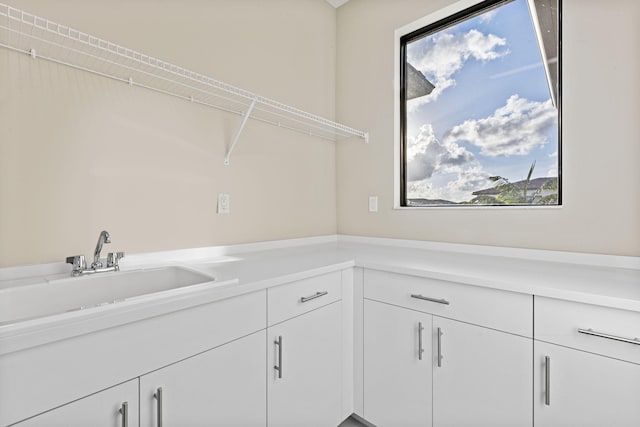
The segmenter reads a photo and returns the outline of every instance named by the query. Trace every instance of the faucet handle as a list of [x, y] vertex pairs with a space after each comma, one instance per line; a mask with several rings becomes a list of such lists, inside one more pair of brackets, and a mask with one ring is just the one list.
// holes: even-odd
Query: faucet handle
[[117, 253], [110, 252], [107, 256], [107, 267], [116, 267], [116, 270], [119, 270], [119, 260], [123, 258], [124, 258], [125, 254], [124, 252], [115, 252]]
[[84, 255], [77, 255], [75, 256], [67, 257], [65, 262], [73, 265], [73, 271], [80, 271], [86, 269], [86, 261]]

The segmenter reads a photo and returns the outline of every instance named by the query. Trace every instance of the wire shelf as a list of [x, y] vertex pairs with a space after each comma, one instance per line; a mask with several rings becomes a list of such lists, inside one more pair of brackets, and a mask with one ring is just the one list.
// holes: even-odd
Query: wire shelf
[[269, 124], [331, 141], [354, 137], [362, 138], [368, 143], [367, 133], [242, 89], [201, 74], [51, 21], [0, 3], [0, 46], [38, 58], [120, 81], [129, 84], [184, 99], [188, 101], [243, 116], [242, 123], [229, 147], [225, 161], [226, 165], [248, 117]]

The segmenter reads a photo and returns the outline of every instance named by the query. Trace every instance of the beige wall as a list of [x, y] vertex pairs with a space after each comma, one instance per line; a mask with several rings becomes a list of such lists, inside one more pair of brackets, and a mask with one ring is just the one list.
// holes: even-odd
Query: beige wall
[[[559, 209], [393, 211], [393, 30], [450, 4], [452, 0], [352, 0], [336, 11], [323, 0], [189, 0], [185, 1], [8, 0], [4, 2], [309, 111], [338, 120], [371, 133], [371, 144], [328, 142], [250, 121], [227, 168], [221, 163], [240, 118], [141, 89], [0, 49], [0, 266], [60, 261], [69, 254], [90, 254], [100, 229], [108, 229], [114, 238], [111, 247], [133, 253], [336, 233], [640, 256], [640, 143], [640, 56], [640, 28], [633, 19], [640, 15], [640, 4], [634, 0], [615, 0], [615, 6], [594, 0], [565, 0], [564, 69], [564, 206]], [[216, 215], [216, 194], [231, 193], [231, 215]], [[367, 213], [367, 196], [380, 196], [380, 213]]]
[[[133, 253], [329, 234], [336, 233], [335, 144], [250, 120], [228, 166], [223, 166], [224, 152], [241, 118], [126, 84], [0, 49], [0, 266], [62, 261], [68, 255], [92, 253], [99, 231], [105, 229], [111, 231], [113, 243], [105, 248]], [[181, 1], [141, 0], [3, 0], [8, 4], [277, 100], [329, 118], [334, 116], [336, 10], [322, 0], [185, 0]], [[231, 194], [231, 215], [216, 215], [218, 192]]]
[[[640, 27], [637, 22], [640, 12], [640, 3], [636, 0], [565, 0], [564, 14], [563, 163], [563, 207], [546, 209], [483, 209], [393, 210], [394, 182], [394, 135], [393, 110], [394, 30], [455, 2], [448, 0], [352, 0], [338, 10], [337, 111], [339, 120], [370, 132], [371, 146], [352, 144], [339, 145], [337, 149], [338, 231], [345, 234], [430, 240], [435, 241], [575, 251], [640, 256], [640, 54]], [[379, 195], [379, 213], [367, 213], [368, 195]]]

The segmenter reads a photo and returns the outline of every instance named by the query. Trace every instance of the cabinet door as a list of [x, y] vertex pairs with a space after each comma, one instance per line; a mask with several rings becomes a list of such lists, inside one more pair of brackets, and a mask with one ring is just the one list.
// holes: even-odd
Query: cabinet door
[[[568, 348], [536, 341], [534, 363], [534, 406], [536, 427], [600, 427], [605, 426], [628, 427], [640, 425], [640, 366], [631, 363]], [[550, 359], [547, 367], [545, 356]]]
[[135, 379], [78, 400], [17, 424], [15, 426], [24, 427], [134, 427], [138, 427], [138, 380]]
[[162, 424], [169, 427], [178, 426], [224, 426], [253, 427], [266, 425], [266, 384], [264, 376], [266, 347], [265, 338], [265, 331], [260, 331], [140, 377], [140, 397], [141, 427], [156, 427]]
[[[433, 322], [434, 352], [433, 423], [434, 427], [457, 427], [466, 426], [509, 427], [532, 426], [532, 379], [531, 374], [533, 343], [531, 339], [434, 316]], [[438, 332], [442, 333], [438, 344]], [[438, 355], [442, 356], [438, 367]]]
[[335, 427], [341, 422], [342, 388], [342, 311], [341, 302], [337, 302], [270, 327], [268, 334], [268, 365], [267, 370], [268, 392], [268, 425], [274, 427]]
[[406, 427], [421, 426], [428, 427], [432, 425], [432, 342], [431, 338], [432, 316], [423, 313], [365, 299], [364, 306], [364, 418], [379, 427]]

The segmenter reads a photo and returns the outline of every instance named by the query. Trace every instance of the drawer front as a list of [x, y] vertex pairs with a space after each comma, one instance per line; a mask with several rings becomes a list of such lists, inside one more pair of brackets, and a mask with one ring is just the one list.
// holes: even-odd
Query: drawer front
[[420, 277], [366, 269], [364, 275], [364, 298], [375, 300], [452, 319], [466, 322], [532, 338], [533, 324], [533, 307], [531, 295], [522, 294]]
[[591, 352], [640, 364], [640, 313], [631, 311], [542, 297], [535, 297], [535, 339]]
[[342, 299], [342, 273], [338, 271], [327, 274], [321, 275], [275, 287], [268, 289], [268, 326], [272, 325], [328, 304]]

